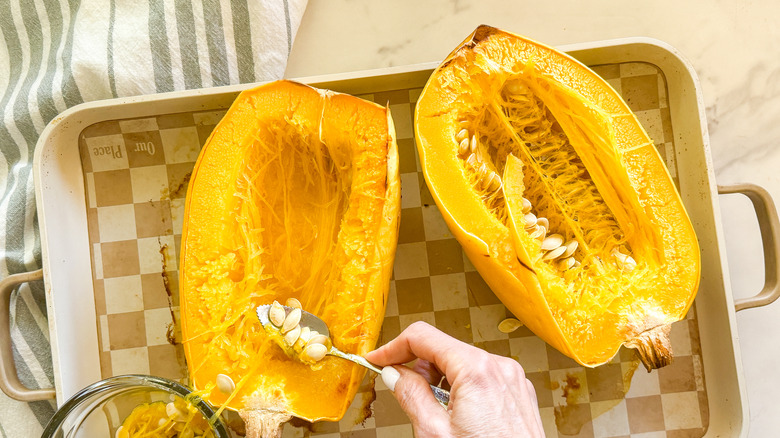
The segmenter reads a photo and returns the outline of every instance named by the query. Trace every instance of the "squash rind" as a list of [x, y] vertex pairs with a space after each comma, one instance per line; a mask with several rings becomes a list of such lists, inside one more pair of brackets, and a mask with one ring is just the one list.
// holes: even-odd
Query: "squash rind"
[[[327, 147], [336, 166], [343, 164], [351, 169], [345, 175], [349, 199], [338, 227], [334, 257], [347, 261], [337, 268], [339, 290], [333, 301], [323, 304], [321, 316], [330, 323], [335, 342], [347, 342], [354, 352], [364, 354], [375, 346], [381, 327], [396, 246], [400, 208], [400, 182], [398, 172], [398, 154], [393, 124], [389, 109], [351, 96], [317, 89], [289, 81], [277, 81], [241, 93], [207, 141], [193, 170], [186, 199], [181, 248], [180, 275], [181, 309], [185, 353], [193, 388], [209, 391], [220, 365], [232, 363], [219, 358], [232, 353], [211, 350], [204, 340], [210, 336], [201, 319], [211, 306], [231, 305], [228, 294], [211, 305], [198, 290], [196, 276], [211, 275], [204, 265], [215, 272], [233, 272], [234, 277], [243, 262], [235, 258], [231, 243], [235, 238], [229, 213], [236, 207], [233, 194], [245, 155], [258, 140], [258, 130], [270, 123], [304, 130]], [[253, 389], [250, 393], [238, 391], [230, 397], [211, 390], [210, 401], [228, 409], [257, 408], [276, 409], [310, 421], [339, 419], [347, 409], [365, 373], [364, 368], [331, 358], [323, 360], [321, 371], [307, 370], [307, 366], [291, 362], [258, 334], [259, 346], [253, 350], [258, 357], [242, 360], [253, 371], [262, 363], [267, 374], [244, 370], [236, 381]], [[278, 297], [264, 290], [248, 294], [253, 305], [267, 304]], [[202, 363], [200, 355], [215, 353], [218, 364]], [[245, 329], [261, 332], [258, 322], [253, 328], [250, 315], [246, 317]], [[258, 286], [274, 277], [258, 273]], [[328, 394], [329, 404], [317, 403], [323, 391]], [[286, 298], [290, 292], [277, 288]]]
[[[662, 350], [655, 327], [664, 326], [684, 317], [693, 300], [698, 285], [700, 268], [698, 244], [693, 229], [669, 174], [650, 139], [622, 99], [603, 79], [569, 56], [520, 36], [486, 26], [480, 26], [435, 70], [418, 100], [415, 116], [415, 132], [423, 173], [431, 193], [450, 229], [474, 265], [501, 301], [535, 333], [561, 352], [588, 367], [596, 366], [611, 359], [622, 344]], [[615, 317], [618, 325], [612, 337], [622, 336], [622, 341], [582, 354], [589, 347], [570, 343], [552, 312], [537, 275], [524, 259], [531, 257], [522, 249], [516, 252], [511, 230], [486, 210], [483, 201], [464, 174], [455, 138], [463, 123], [455, 109], [460, 106], [476, 105], [498, 90], [505, 78], [523, 74], [523, 69], [532, 70], [540, 79], [571, 95], [581, 107], [606, 114], [609, 125], [604, 128], [613, 133], [614, 162], [629, 188], [618, 188], [620, 199], [609, 206], [613, 211], [627, 201], [626, 213], [642, 216], [646, 222], [653, 223], [653, 229], [637, 242], [654, 242], [650, 245], [636, 243], [635, 248], [647, 259], [664, 266], [661, 273], [680, 282], [676, 289], [653, 298], [626, 304], [637, 308], [636, 315], [624, 313]], [[461, 85], [470, 81], [481, 81], [489, 75], [495, 75], [498, 85], [485, 83]], [[592, 178], [604, 188], [605, 176]], [[664, 361], [654, 361], [649, 367], [662, 365]], [[643, 333], [653, 331], [652, 341]], [[632, 222], [623, 221], [622, 227], [630, 227]], [[630, 217], [618, 213], [618, 219]], [[588, 144], [574, 145], [587, 148]]]

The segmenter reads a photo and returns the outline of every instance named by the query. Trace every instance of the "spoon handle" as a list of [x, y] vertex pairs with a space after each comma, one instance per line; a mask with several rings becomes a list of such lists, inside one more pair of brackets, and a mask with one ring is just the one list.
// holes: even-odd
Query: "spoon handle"
[[369, 369], [381, 375], [382, 369], [372, 364], [362, 356], [356, 354], [346, 353], [341, 351], [334, 347], [331, 347], [328, 354], [352, 361]]
[[[327, 354], [345, 359], [363, 366], [379, 374], [382, 374], [382, 369], [372, 364], [363, 357], [359, 355], [343, 352], [332, 346]], [[435, 398], [442, 406], [446, 408], [450, 400], [450, 393], [442, 388], [432, 385], [430, 385]]]

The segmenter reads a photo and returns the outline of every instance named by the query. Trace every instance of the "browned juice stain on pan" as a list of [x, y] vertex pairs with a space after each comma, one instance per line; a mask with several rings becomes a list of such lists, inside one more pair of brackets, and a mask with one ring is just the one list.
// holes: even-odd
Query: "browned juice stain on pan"
[[161, 256], [162, 270], [161, 274], [163, 281], [164, 288], [166, 292], [168, 301], [168, 305], [171, 317], [171, 323], [167, 324], [166, 337], [167, 341], [172, 345], [176, 345], [179, 343], [177, 337], [176, 318], [173, 309], [173, 293], [171, 289], [169, 274], [167, 270], [167, 261], [169, 257], [169, 251], [168, 244], [162, 244], [161, 240], [158, 236], [158, 243], [160, 246], [159, 252]]
[[640, 361], [638, 357], [635, 354], [630, 362], [629, 366], [625, 373], [623, 373], [623, 382], [625, 390], [624, 394], [629, 391], [632, 379], [635, 372], [638, 368]]
[[179, 374], [183, 383], [187, 384], [188, 378], [188, 373], [186, 369], [186, 361], [182, 346], [182, 337], [180, 328], [173, 309], [173, 293], [171, 283], [169, 276], [170, 274], [167, 269], [167, 262], [169, 259], [169, 248], [168, 244], [162, 244], [160, 236], [158, 237], [159, 251], [161, 258], [161, 274], [165, 291], [167, 296], [168, 306], [171, 317], [171, 322], [166, 325], [166, 339], [169, 344], [175, 346], [175, 353], [177, 361], [180, 367]]
[[[582, 390], [582, 384], [578, 376], [567, 373], [564, 382], [552, 381], [550, 390], [561, 388], [565, 401], [563, 405], [555, 406], [554, 412], [556, 427], [561, 435], [578, 435], [584, 425], [601, 415], [611, 410], [625, 398], [625, 394], [629, 391], [632, 378], [640, 363], [639, 359], [634, 355], [627, 368], [622, 374], [623, 396], [619, 399], [607, 400], [600, 407], [600, 412], [592, 412], [588, 409], [590, 415], [583, 415], [578, 412], [580, 407], [577, 403]], [[594, 382], [589, 379], [587, 383], [590, 390], [599, 385], [606, 384], [614, 385], [614, 380], [602, 381], [597, 378]]]
[[174, 323], [168, 323], [166, 327], [166, 338], [169, 344], [174, 345], [176, 345], [178, 342], [176, 338], [176, 334], [175, 325]]
[[[166, 339], [169, 344], [177, 347], [175, 352], [177, 360], [182, 367], [181, 374], [186, 381], [188, 374], [186, 370], [186, 361], [181, 347], [182, 341], [181, 331], [174, 311], [174, 292], [172, 288], [170, 276], [171, 274], [168, 270], [169, 253], [170, 249], [168, 244], [163, 244], [161, 240], [162, 236], [158, 236], [159, 251], [161, 259], [161, 275], [165, 292], [166, 292], [169, 311], [172, 321], [166, 324]], [[161, 189], [161, 200], [170, 200], [180, 195], [185, 192], [191, 177], [191, 172], [189, 172], [174, 186]], [[167, 235], [171, 235], [175, 233], [170, 227], [166, 231]], [[159, 218], [165, 224], [167, 221], [164, 215]]]
[[304, 436], [308, 436], [311, 434], [316, 432], [316, 428], [315, 423], [310, 422], [296, 417], [293, 417], [289, 422], [290, 425], [296, 428], [304, 430]]
[[181, 181], [170, 191], [170, 195], [173, 199], [173, 197], [178, 197], [185, 194], [192, 174], [192, 172], [188, 172], [190, 173], [185, 174]]
[[368, 378], [367, 386], [368, 392], [361, 392], [362, 398], [360, 402], [360, 414], [358, 418], [360, 423], [364, 422], [373, 415], [373, 411], [371, 406], [376, 399], [375, 381], [377, 377], [377, 374], [369, 373], [371, 374]]
[[[158, 237], [159, 251], [161, 256], [162, 270], [161, 274], [168, 301], [168, 305], [171, 315], [171, 323], [167, 324], [166, 337], [167, 341], [172, 345], [180, 344], [180, 333], [177, 326], [175, 314], [173, 310], [173, 292], [171, 289], [171, 284], [167, 267], [167, 261], [169, 257], [169, 249], [168, 244], [162, 244], [160, 237]], [[192, 172], [188, 172], [183, 177], [176, 185], [170, 188], [165, 188], [161, 190], [161, 199], [172, 199], [181, 195], [186, 194], [188, 184], [191, 178]], [[161, 221], [165, 222], [165, 217], [161, 217]], [[168, 231], [173, 234], [173, 229]]]
[[[562, 388], [563, 396], [565, 400], [565, 404], [554, 407], [554, 415], [557, 428], [560, 433], [566, 435], [577, 435], [586, 422], [584, 417], [575, 414], [577, 408], [576, 402], [579, 397], [582, 387], [579, 377], [567, 372]], [[557, 389], [561, 383], [557, 382], [551, 382], [552, 389]]]
[[[169, 200], [180, 197], [183, 195], [185, 195], [193, 172], [187, 172], [182, 178], [179, 182], [174, 185], [170, 185], [169, 187], [165, 187], [160, 190], [161, 200]], [[164, 221], [164, 217], [160, 219]]]

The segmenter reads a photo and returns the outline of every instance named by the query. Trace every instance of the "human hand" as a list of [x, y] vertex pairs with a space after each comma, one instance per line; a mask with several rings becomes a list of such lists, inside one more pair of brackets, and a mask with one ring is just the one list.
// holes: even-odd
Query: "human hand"
[[[416, 322], [403, 331], [399, 336], [380, 348], [367, 354], [366, 358], [377, 365], [385, 366], [382, 376], [386, 384], [394, 393], [401, 407], [410, 418], [417, 438], [440, 437], [544, 437], [535, 390], [530, 381], [526, 379], [522, 367], [513, 359], [495, 355], [457, 340], [423, 322]], [[451, 397], [448, 409], [443, 409], [433, 396], [429, 384], [438, 385], [443, 375], [451, 387]], [[405, 366], [388, 367], [389, 365], [406, 363], [418, 359], [412, 370]]]

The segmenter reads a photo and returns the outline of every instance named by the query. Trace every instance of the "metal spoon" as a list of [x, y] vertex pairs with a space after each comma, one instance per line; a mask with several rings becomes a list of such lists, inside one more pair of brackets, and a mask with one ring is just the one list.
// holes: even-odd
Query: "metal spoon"
[[[342, 352], [329, 342], [330, 346], [327, 355], [335, 356], [344, 359], [348, 360], [363, 366], [376, 373], [382, 375], [382, 369], [371, 363], [360, 355]], [[301, 310], [301, 319], [299, 323], [301, 327], [308, 326], [313, 332], [314, 330], [330, 338], [330, 333], [327, 324], [318, 317], [308, 312]], [[271, 305], [262, 305], [257, 307], [256, 311], [259, 321], [266, 331], [273, 333], [278, 333], [278, 328], [269, 320], [269, 312]], [[430, 385], [436, 400], [445, 407], [448, 405], [450, 398], [450, 393], [443, 389], [433, 385]], [[288, 314], [294, 308], [286, 306], [282, 306]]]

